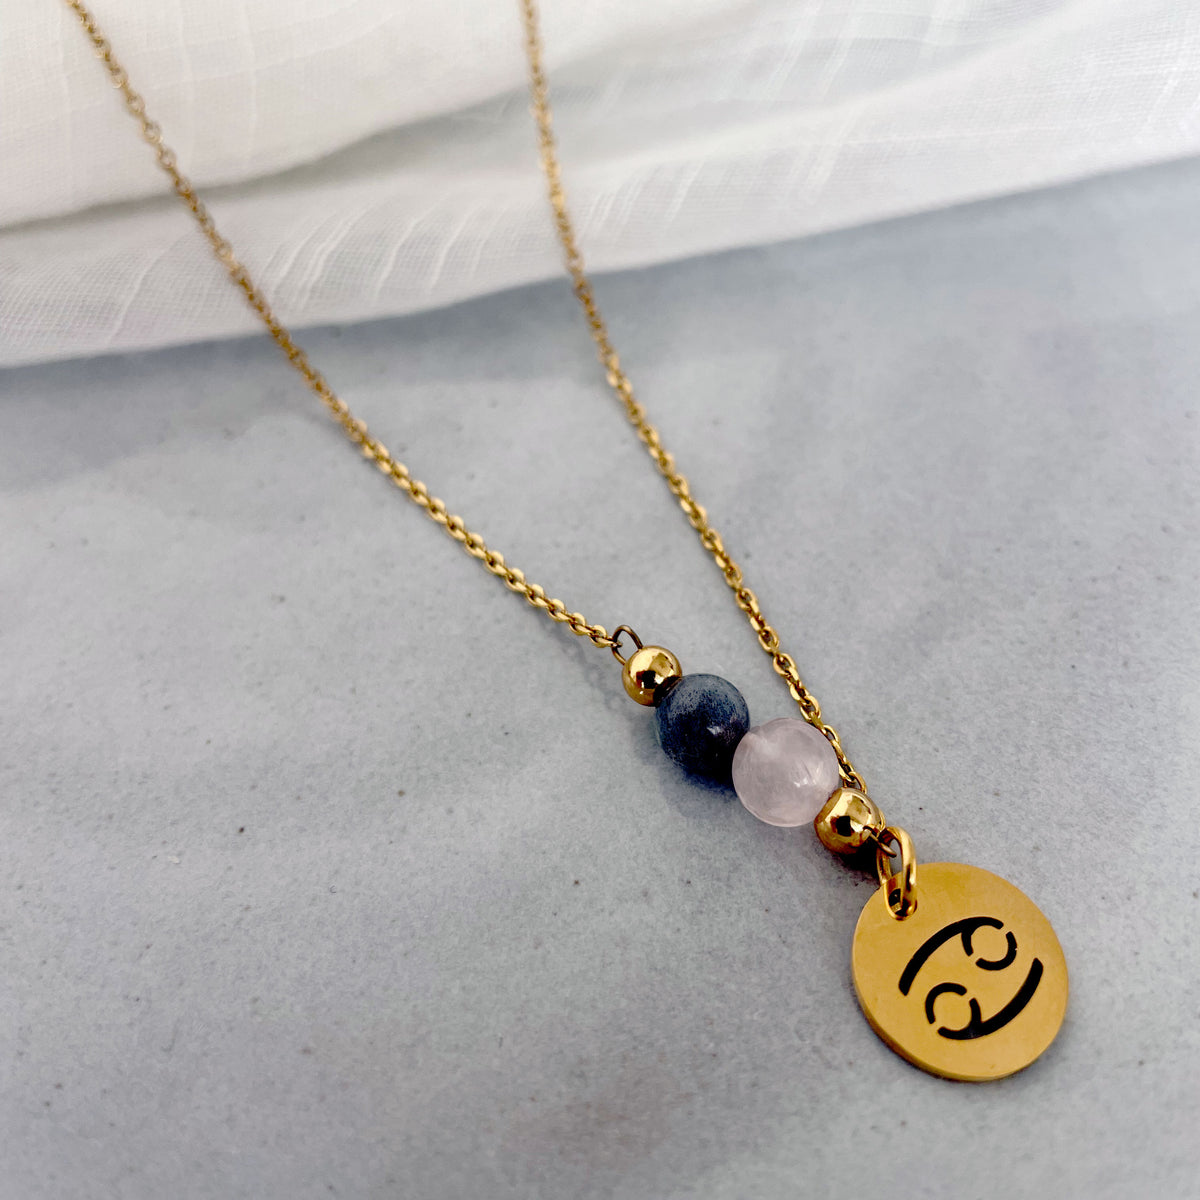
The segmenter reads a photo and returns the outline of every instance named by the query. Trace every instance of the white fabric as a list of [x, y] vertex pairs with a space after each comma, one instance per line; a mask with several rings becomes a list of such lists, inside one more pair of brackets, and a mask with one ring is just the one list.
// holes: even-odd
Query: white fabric
[[[569, 190], [590, 264], [604, 270], [771, 241], [1195, 153], [1200, 146], [1200, 6], [1182, 0], [605, 0], [545, 0], [544, 24]], [[256, 0], [181, 0], [158, 6], [98, 0], [96, 14], [187, 172], [209, 188], [214, 215], [287, 320], [301, 326], [405, 313], [548, 276], [561, 269], [547, 218], [525, 93], [519, 17], [514, 0]], [[258, 328], [161, 179], [71, 13], [55, 0], [0, 0], [0, 365], [252, 333]]]

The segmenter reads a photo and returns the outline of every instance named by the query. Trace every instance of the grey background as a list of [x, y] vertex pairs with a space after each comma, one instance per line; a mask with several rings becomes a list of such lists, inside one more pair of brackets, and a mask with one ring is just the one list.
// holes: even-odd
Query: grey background
[[[1197, 786], [1200, 782], [1196, 382], [1200, 375], [1200, 165], [1191, 163], [601, 281], [616, 340], [643, 397], [876, 795], [928, 859], [953, 858], [996, 869], [1032, 894], [1055, 923], [1072, 968], [1072, 1004], [1059, 1042], [1025, 1074], [977, 1088], [928, 1078], [888, 1052], [860, 1018], [848, 976], [849, 937], [872, 884], [825, 854], [808, 830], [776, 830], [680, 777], [654, 747], [651, 713], [626, 701], [613, 660], [523, 606], [358, 461], [264, 341], [25, 369], [0, 376], [3, 502], [2, 741], [2, 1195], [9, 1197], [863, 1197], [1186, 1197], [1199, 1195]], [[307, 335], [312, 357], [415, 472], [549, 591], [610, 626], [622, 621], [741, 686], [758, 721], [789, 713], [787, 695], [606, 393], [566, 286], [555, 283], [405, 320]]]

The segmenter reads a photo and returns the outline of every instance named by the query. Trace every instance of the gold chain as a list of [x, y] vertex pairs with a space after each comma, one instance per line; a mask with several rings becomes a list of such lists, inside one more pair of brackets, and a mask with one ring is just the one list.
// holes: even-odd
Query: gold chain
[[721, 536], [709, 522], [705, 508], [693, 498], [687, 479], [676, 468], [673, 456], [663, 446], [658, 431], [650, 424], [613, 347], [586, 271], [568, 210], [557, 151], [535, 0], [521, 0], [533, 116], [537, 127], [541, 164], [546, 179], [555, 226], [575, 295], [581, 305], [609, 385], [703, 545], [710, 554], [756, 634], [761, 648], [771, 657], [774, 670], [782, 677], [805, 719], [821, 731], [835, 749], [845, 786], [865, 792], [865, 786], [843, 750], [837, 731], [822, 720], [820, 704], [803, 683], [793, 658], [781, 649], [778, 634], [764, 616], [754, 592], [743, 583], [743, 571], [725, 549]]
[[[79, 0], [64, 0], [78, 18], [155, 157], [231, 279], [261, 320], [281, 351], [355, 444], [405, 495], [513, 591], [554, 620], [603, 648], [616, 645], [603, 625], [589, 623], [580, 612], [569, 612], [564, 601], [547, 597], [542, 586], [527, 582], [522, 571], [509, 565], [440, 500], [376, 439], [328, 384], [274, 312], [177, 163], [175, 153], [164, 143], [160, 126], [147, 115], [144, 99], [134, 88], [89, 9]], [[568, 212], [556, 147], [535, 0], [521, 0], [533, 113], [556, 229], [575, 295], [583, 309], [607, 379], [637, 433], [726, 582], [805, 719], [822, 732], [835, 750], [845, 785], [865, 792], [865, 785], [844, 753], [836, 730], [822, 720], [820, 704], [804, 684], [792, 657], [781, 650], [778, 634], [763, 615], [754, 592], [744, 585], [742, 570], [725, 549], [719, 532], [709, 523], [705, 509], [692, 496], [687, 479], [676, 470], [673, 456], [664, 448], [657, 430], [649, 423], [614, 350], [588, 278]]]
[[266, 327], [278, 347], [356, 445], [412, 501], [508, 587], [551, 618], [603, 648], [614, 645], [603, 625], [589, 623], [581, 613], [569, 611], [563, 600], [547, 597], [542, 586], [528, 582], [520, 569], [507, 565], [503, 555], [489, 547], [481, 535], [467, 529], [462, 517], [448, 513], [444, 501], [430, 494], [425, 484], [413, 478], [407, 466], [392, 456], [385, 445], [370, 434], [367, 426], [332, 389], [276, 315], [227, 240], [220, 233], [212, 217], [187, 177], [178, 168], [175, 153], [164, 143], [160, 126], [147, 116], [143, 98], [134, 88], [88, 8], [78, 0], [65, 1], [74, 10], [131, 114], [140, 124], [142, 136], [153, 148], [159, 166], [171, 180], [176, 193], [185, 204], [226, 271]]

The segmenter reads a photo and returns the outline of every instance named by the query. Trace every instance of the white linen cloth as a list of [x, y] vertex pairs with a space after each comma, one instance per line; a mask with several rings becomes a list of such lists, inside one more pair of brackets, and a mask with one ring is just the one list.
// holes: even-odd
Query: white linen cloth
[[[747, 244], [760, 244], [1195, 153], [1200, 146], [1200, 7], [1185, 0], [641, 0], [545, 0], [543, 22], [569, 192], [589, 262], [598, 270], [640, 265]], [[519, 14], [514, 0], [256, 0], [180, 0], [161, 6], [96, 0], [95, 13], [188, 174], [205, 187], [219, 223], [287, 321], [300, 326], [406, 313], [549, 276], [559, 271], [527, 107]], [[69, 9], [55, 0], [0, 0], [0, 365], [142, 348], [249, 333], [259, 329], [164, 182]]]

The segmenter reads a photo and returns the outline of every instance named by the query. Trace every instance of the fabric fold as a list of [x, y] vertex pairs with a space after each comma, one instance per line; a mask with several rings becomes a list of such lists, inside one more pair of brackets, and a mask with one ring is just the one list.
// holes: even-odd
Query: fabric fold
[[[1129, 6], [1114, 0], [935, 3], [931, 0], [738, 4], [725, 0], [687, 6], [668, 0], [598, 7], [560, 0], [545, 4], [545, 30], [567, 186], [590, 266], [601, 271], [771, 242], [1194, 154], [1200, 144], [1200, 17], [1164, 0]], [[189, 0], [179, 7], [176, 36], [191, 65], [190, 85], [165, 79], [164, 12], [112, 14], [111, 39], [187, 170], [203, 186], [218, 222], [283, 316], [296, 327], [379, 318], [439, 306], [550, 276], [559, 271], [525, 96], [516, 8], [466, 0], [454, 7], [309, 1], [290, 23], [282, 4], [201, 6]], [[165, 195], [149, 154], [67, 11], [49, 4], [24, 21], [22, 37], [0, 43], [3, 150], [7, 164], [0, 192], [0, 365], [130, 350], [253, 333], [258, 328], [174, 197]], [[389, 54], [408, 61], [435, 45], [447, 54], [380, 87]], [[316, 44], [341, 19], [341, 38], [318, 54]], [[228, 105], [211, 103], [227, 75]]]

